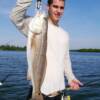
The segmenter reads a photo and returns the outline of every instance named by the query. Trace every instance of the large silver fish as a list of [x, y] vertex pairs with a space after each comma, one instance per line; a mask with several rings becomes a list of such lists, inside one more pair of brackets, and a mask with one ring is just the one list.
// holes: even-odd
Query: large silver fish
[[[43, 98], [41, 94], [41, 87], [45, 73], [46, 67], [46, 57], [47, 41], [47, 28], [48, 24], [47, 21], [47, 17], [43, 16], [40, 19], [39, 16], [37, 16], [34, 18], [33, 17], [33, 21], [32, 19], [33, 22], [31, 22], [30, 21], [29, 30], [28, 36], [27, 47], [27, 56], [29, 71], [29, 73], [31, 77], [33, 88], [32, 96], [32, 100], [43, 100]], [[34, 21], [37, 21], [35, 20], [39, 20], [35, 23], [40, 24], [40, 26], [35, 24], [34, 23]], [[40, 32], [38, 28], [40, 27]], [[37, 19], [36, 17], [37, 17], [38, 17]]]

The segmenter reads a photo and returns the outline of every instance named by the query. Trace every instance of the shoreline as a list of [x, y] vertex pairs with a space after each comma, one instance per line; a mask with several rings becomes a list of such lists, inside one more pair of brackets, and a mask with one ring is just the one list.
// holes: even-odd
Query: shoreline
[[87, 49], [88, 48], [81, 48], [83, 49], [71, 50], [73, 52], [77, 51], [75, 52], [93, 52], [100, 53], [100, 49], [91, 48]]
[[[0, 45], [0, 50], [3, 51], [26, 51], [26, 46], [20, 47], [21, 46], [8, 45]], [[73, 50], [75, 49], [69, 51], [73, 52], [99, 52], [100, 54], [100, 49], [94, 48], [87, 48], [89, 49], [85, 48], [81, 48], [83, 49], [79, 49]]]
[[26, 46], [21, 47], [12, 45], [0, 45], [0, 50], [5, 51], [25, 51], [26, 50]]

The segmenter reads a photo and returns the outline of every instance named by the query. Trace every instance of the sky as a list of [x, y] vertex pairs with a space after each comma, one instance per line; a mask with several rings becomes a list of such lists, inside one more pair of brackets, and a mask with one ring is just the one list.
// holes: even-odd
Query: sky
[[[100, 48], [100, 0], [66, 0], [65, 8], [63, 17], [61, 19], [60, 23], [59, 23], [62, 28], [69, 33], [70, 39], [70, 49], [90, 48]], [[27, 41], [26, 37], [20, 33], [17, 29], [12, 23], [9, 17], [9, 15], [13, 7], [15, 6], [16, 0], [0, 0], [0, 45], [3, 45], [8, 44], [18, 46], [25, 46]], [[34, 12], [33, 7], [30, 7], [27, 12], [28, 15], [32, 15]]]

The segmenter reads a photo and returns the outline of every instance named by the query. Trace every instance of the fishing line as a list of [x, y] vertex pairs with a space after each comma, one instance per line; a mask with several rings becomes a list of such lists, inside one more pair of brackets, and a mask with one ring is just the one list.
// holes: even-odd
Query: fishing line
[[8, 74], [8, 76], [7, 74], [5, 78], [2, 78], [4, 79], [0, 81], [0, 85], [1, 87], [6, 80], [11, 74]]
[[95, 80], [84, 83], [83, 87], [90, 87], [95, 85], [100, 82], [99, 78], [98, 80]]
[[[84, 87], [91, 87], [95, 85], [97, 84], [95, 83], [99, 83], [100, 80], [99, 79], [97, 80], [93, 81], [95, 80], [84, 83], [81, 87], [80, 85], [80, 89]], [[72, 90], [69, 86], [65, 86], [67, 87], [61, 92], [64, 94], [65, 98], [65, 100], [71, 100], [71, 96], [70, 95], [66, 95], [66, 93], [64, 92], [69, 91], [74, 91], [76, 90]]]

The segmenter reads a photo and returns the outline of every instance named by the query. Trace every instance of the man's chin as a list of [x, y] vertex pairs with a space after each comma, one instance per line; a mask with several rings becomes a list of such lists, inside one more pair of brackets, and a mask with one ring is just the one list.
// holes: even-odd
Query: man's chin
[[59, 22], [60, 18], [58, 17], [56, 18], [54, 19]]
[[57, 19], [56, 21], [58, 24], [59, 20], [59, 19]]

